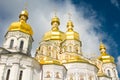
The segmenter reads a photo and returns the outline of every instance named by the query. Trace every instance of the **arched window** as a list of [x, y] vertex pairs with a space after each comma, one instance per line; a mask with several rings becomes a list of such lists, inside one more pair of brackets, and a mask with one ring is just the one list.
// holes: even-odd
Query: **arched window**
[[93, 80], [93, 77], [91, 76], [89, 76], [89, 80]]
[[6, 77], [6, 80], [9, 80], [10, 73], [10, 69], [8, 69]]
[[14, 39], [13, 41], [13, 38], [10, 42], [10, 44], [9, 48], [13, 48]]
[[19, 80], [22, 80], [23, 71], [20, 71]]
[[108, 74], [108, 76], [111, 76], [110, 71], [111, 70], [107, 70]]
[[114, 74], [116, 78], [116, 70], [114, 68]]
[[60, 76], [59, 72], [56, 72], [56, 78], [60, 78]]
[[80, 75], [80, 80], [84, 80], [84, 79], [83, 75]]
[[46, 74], [46, 78], [50, 78], [51, 76], [49, 71], [47, 71]]
[[23, 49], [24, 41], [21, 41], [20, 43], [20, 47], [19, 47], [21, 51]]
[[75, 45], [74, 48], [75, 48], [75, 52], [77, 52], [77, 54], [79, 50], [79, 46], [77, 45]]
[[69, 52], [72, 52], [72, 46], [70, 44], [69, 48]]
[[70, 74], [70, 80], [73, 80], [73, 74]]

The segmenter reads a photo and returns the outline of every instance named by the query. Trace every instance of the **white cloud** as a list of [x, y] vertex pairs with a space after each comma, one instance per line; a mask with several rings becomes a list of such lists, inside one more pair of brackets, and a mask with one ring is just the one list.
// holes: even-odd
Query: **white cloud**
[[118, 56], [117, 61], [117, 67], [119, 74], [120, 72], [120, 56]]
[[118, 8], [120, 8], [120, 3], [119, 5], [118, 0], [111, 0], [111, 3]]
[[[58, 10], [57, 11], [57, 14], [60, 19], [61, 23], [60, 27], [59, 27], [61, 31], [66, 31], [66, 23], [68, 19], [68, 15], [66, 14], [71, 13], [72, 15], [72, 19], [74, 23], [75, 27], [74, 27], [77, 32], [79, 32], [80, 36], [80, 40], [81, 40], [83, 45], [82, 48], [83, 54], [90, 56], [92, 54], [99, 54], [99, 41], [100, 37], [104, 38], [104, 36], [102, 36], [102, 34], [96, 32], [94, 29], [95, 28], [100, 29], [98, 28], [102, 25], [101, 24], [98, 19], [96, 19], [97, 14], [95, 12], [92, 8], [86, 8], [83, 6], [77, 10], [75, 6], [71, 2], [67, 0], [63, 2], [52, 2], [57, 0], [51, 0], [53, 1], [47, 0], [36, 0], [38, 1], [29, 0], [28, 3], [29, 18], [28, 23], [32, 26], [34, 33], [34, 37], [33, 35], [34, 40], [32, 52], [32, 55], [36, 54], [35, 53], [36, 48], [39, 46], [39, 41], [40, 43], [41, 39], [45, 32], [46, 32], [51, 29], [51, 25], [50, 24], [51, 18], [54, 14], [54, 9]], [[3, 30], [3, 31], [0, 32], [0, 35], [4, 35], [5, 32], [7, 28], [11, 22], [16, 21], [20, 12], [24, 7], [25, 1], [23, 0], [13, 0], [9, 2], [7, 2], [3, 0], [4, 1], [1, 1], [0, 7], [2, 7], [2, 10], [6, 12], [6, 11], [10, 14], [9, 16], [5, 15], [3, 15], [9, 17], [5, 20], [1, 18], [2, 24], [0, 25]], [[88, 17], [85, 17], [84, 13], [85, 14], [92, 14]], [[0, 40], [0, 44], [2, 44], [2, 42], [4, 41]], [[4, 38], [2, 37], [4, 36], [0, 37], [0, 38]], [[4, 27], [1, 26], [5, 25], [4, 26]]]

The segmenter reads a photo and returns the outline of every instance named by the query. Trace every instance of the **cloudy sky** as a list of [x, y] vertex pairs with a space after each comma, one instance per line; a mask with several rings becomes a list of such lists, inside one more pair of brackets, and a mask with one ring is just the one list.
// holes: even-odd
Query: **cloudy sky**
[[104, 41], [103, 42], [107, 47], [107, 51], [110, 55], [114, 56], [115, 60], [117, 64], [118, 71], [120, 72], [120, 37], [120, 11], [120, 0], [9, 0], [0, 0], [0, 45], [1, 47], [4, 40], [4, 36], [7, 31], [8, 28], [11, 23], [19, 20], [19, 17], [18, 17], [21, 11], [25, 8], [25, 4], [27, 3], [27, 9], [29, 13], [29, 18], [28, 23], [31, 25], [34, 32], [34, 37], [33, 35], [34, 40], [32, 52], [33, 57], [34, 56], [36, 48], [38, 47], [44, 33], [50, 30], [51, 28], [51, 23], [50, 25], [51, 19], [54, 15], [56, 9], [57, 16], [60, 18], [60, 27], [59, 25], [60, 30], [64, 31], [65, 33], [66, 29], [66, 24], [68, 20], [68, 13], [72, 14], [71, 15], [71, 18], [74, 24], [74, 30], [76, 30], [80, 35], [80, 39], [82, 42], [82, 50], [84, 55], [88, 57], [95, 57], [99, 55], [99, 47], [100, 41]]

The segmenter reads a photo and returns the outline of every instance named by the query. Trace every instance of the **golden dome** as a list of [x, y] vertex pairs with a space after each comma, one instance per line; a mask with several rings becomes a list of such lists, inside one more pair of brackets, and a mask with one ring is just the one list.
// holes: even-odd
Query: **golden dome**
[[108, 54], [106, 52], [106, 48], [104, 44], [102, 42], [100, 45], [100, 49], [101, 55], [97, 58], [100, 60], [104, 63], [114, 63], [114, 58]]
[[97, 58], [100, 60], [104, 63], [114, 63], [114, 58], [106, 53], [107, 54], [103, 54], [99, 57]]
[[101, 41], [100, 46], [99, 50], [100, 48], [100, 50], [105, 49], [106, 51], [106, 47], [105, 46]]
[[26, 33], [30, 35], [33, 35], [33, 31], [30, 25], [26, 23], [26, 21], [28, 18], [28, 13], [25, 9], [24, 11], [22, 11], [19, 17], [21, 19], [17, 22], [13, 22], [10, 26], [8, 30], [9, 31], [20, 31]]
[[51, 21], [51, 25], [53, 25], [54, 22], [55, 24], [55, 22], [59, 24], [57, 25], [60, 25], [60, 21], [58, 17], [56, 16], [54, 17], [53, 17]]
[[65, 37], [63, 32], [59, 30], [58, 25], [59, 27], [60, 21], [59, 23], [59, 19], [56, 15], [55, 17], [53, 17], [51, 22], [52, 28], [50, 31], [46, 32], [43, 38], [43, 40], [64, 40], [64, 36]]
[[22, 16], [26, 16], [28, 20], [28, 11], [27, 10], [23, 10], [23, 12], [22, 10], [19, 16], [19, 18]]
[[51, 31], [46, 32], [43, 38], [43, 40], [62, 40], [60, 41], [64, 40], [64, 33], [60, 31], [55, 31], [49, 30]]
[[66, 39], [69, 40], [78, 40], [79, 42], [79, 33], [75, 32], [73, 29], [74, 26], [72, 21], [70, 19], [67, 23], [67, 29], [68, 29], [66, 33], [65, 32], [66, 36]]
[[74, 26], [72, 21], [70, 19], [67, 23], [68, 30], [71, 30], [72, 28], [72, 31]]

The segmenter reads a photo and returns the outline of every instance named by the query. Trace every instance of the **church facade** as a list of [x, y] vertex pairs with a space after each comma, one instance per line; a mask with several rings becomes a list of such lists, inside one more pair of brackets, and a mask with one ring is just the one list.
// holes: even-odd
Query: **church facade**
[[34, 41], [32, 35], [33, 37], [33, 31], [31, 27], [27, 22], [28, 16], [28, 10], [24, 10], [20, 13], [19, 17], [19, 21], [11, 23], [6, 34], [5, 33], [5, 37], [2, 48], [1, 46], [0, 49], [0, 80], [119, 80], [118, 74], [114, 60], [114, 58], [107, 53], [105, 45], [102, 43], [100, 43], [100, 49], [99, 47], [100, 53], [101, 53], [99, 57], [94, 59], [89, 59], [83, 56], [82, 51], [82, 41], [80, 41], [79, 35], [80, 34], [75, 31], [74, 30], [74, 25], [72, 21], [73, 20], [68, 20], [66, 27], [67, 27], [67, 31], [65, 32], [60, 31], [59, 28], [60, 22], [58, 17], [54, 16], [51, 21], [51, 26], [52, 26], [51, 30], [45, 33], [37, 49], [34, 57], [31, 56], [32, 42]]

